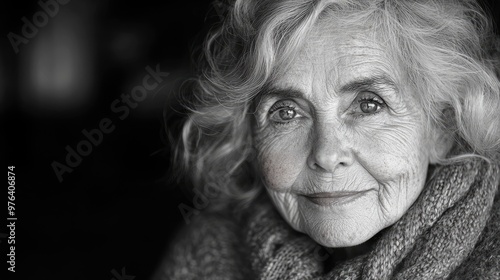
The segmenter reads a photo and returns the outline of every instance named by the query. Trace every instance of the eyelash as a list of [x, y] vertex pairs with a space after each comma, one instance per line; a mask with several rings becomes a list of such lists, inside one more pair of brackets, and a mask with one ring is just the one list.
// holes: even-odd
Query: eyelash
[[296, 109], [294, 102], [287, 100], [281, 100], [273, 104], [269, 110], [270, 115], [271, 114], [281, 109], [289, 108], [294, 109]]
[[384, 110], [383, 109], [387, 108], [387, 105], [383, 99], [378, 95], [372, 92], [368, 91], [365, 92], [362, 92], [356, 96], [356, 98], [354, 104], [353, 104], [357, 110], [358, 109], [361, 103], [365, 103], [366, 102], [371, 103], [375, 103], [378, 107], [377, 111], [373, 112], [374, 113], [356, 112], [352, 112], [352, 114], [356, 118], [361, 118], [374, 115], [382, 112]]
[[[384, 100], [378, 95], [372, 92], [366, 91], [358, 94], [350, 107], [354, 106], [355, 109], [351, 109], [351, 114], [355, 119], [362, 118], [375, 115], [382, 112], [387, 106]], [[287, 125], [295, 121], [302, 116], [298, 110], [297, 106], [295, 102], [290, 100], [280, 100], [272, 105], [268, 112], [268, 113], [273, 124], [280, 125]], [[287, 109], [294, 110], [295, 114], [294, 118], [288, 121], [283, 120], [281, 121], [276, 120], [272, 120], [273, 116], [280, 111]], [[365, 102], [374, 103], [378, 106], [377, 111], [373, 112], [374, 113], [357, 112], [354, 110], [360, 110], [360, 104]]]
[[[272, 105], [269, 111], [270, 118], [272, 118], [275, 113], [277, 113], [282, 110], [286, 109], [290, 109], [295, 111], [296, 115], [297, 115], [301, 116], [299, 112], [297, 112], [297, 107], [295, 103], [295, 102], [288, 100], [281, 100]], [[286, 121], [272, 121], [274, 124], [279, 125], [286, 125], [297, 120], [297, 116], [295, 116], [292, 120]]]

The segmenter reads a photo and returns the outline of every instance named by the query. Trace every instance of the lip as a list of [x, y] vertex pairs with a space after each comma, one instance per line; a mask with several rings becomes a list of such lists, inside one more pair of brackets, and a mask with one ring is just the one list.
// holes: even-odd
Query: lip
[[323, 206], [344, 205], [354, 201], [362, 197], [367, 193], [373, 189], [361, 191], [354, 191], [332, 192], [323, 192], [301, 195], [311, 202], [317, 205]]

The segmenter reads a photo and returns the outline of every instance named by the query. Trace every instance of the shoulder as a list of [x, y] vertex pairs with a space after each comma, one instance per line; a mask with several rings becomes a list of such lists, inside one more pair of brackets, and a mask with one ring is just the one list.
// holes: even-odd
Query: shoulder
[[473, 251], [459, 269], [456, 271], [451, 279], [500, 279], [500, 193], [498, 193], [496, 197], [495, 202], [491, 211], [489, 220], [478, 241]]
[[244, 267], [250, 267], [250, 264], [245, 261], [245, 247], [243, 238], [241, 237], [240, 228], [234, 219], [221, 213], [202, 213], [195, 217], [190, 224], [181, 229], [171, 243], [166, 256], [154, 280], [173, 279], [242, 279], [246, 278], [249, 272], [244, 271]]

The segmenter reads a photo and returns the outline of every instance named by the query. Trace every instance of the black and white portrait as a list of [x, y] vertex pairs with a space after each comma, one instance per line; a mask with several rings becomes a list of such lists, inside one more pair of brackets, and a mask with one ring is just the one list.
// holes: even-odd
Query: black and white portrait
[[500, 279], [500, 4], [491, 0], [329, 0], [103, 1], [67, 0], [41, 0], [5, 3], [0, 63], [0, 100], [5, 139], [7, 181], [4, 189], [4, 227], [0, 231], [0, 249], [3, 256], [5, 279], [103, 279], [108, 280], [233, 279]]

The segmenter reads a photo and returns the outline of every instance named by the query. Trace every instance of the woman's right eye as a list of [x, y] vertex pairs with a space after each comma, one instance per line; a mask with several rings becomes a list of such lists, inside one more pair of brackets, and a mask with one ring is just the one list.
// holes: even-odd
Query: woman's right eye
[[270, 120], [278, 124], [287, 124], [303, 116], [299, 112], [296, 103], [292, 101], [288, 100], [279, 101], [274, 104], [269, 110]]

